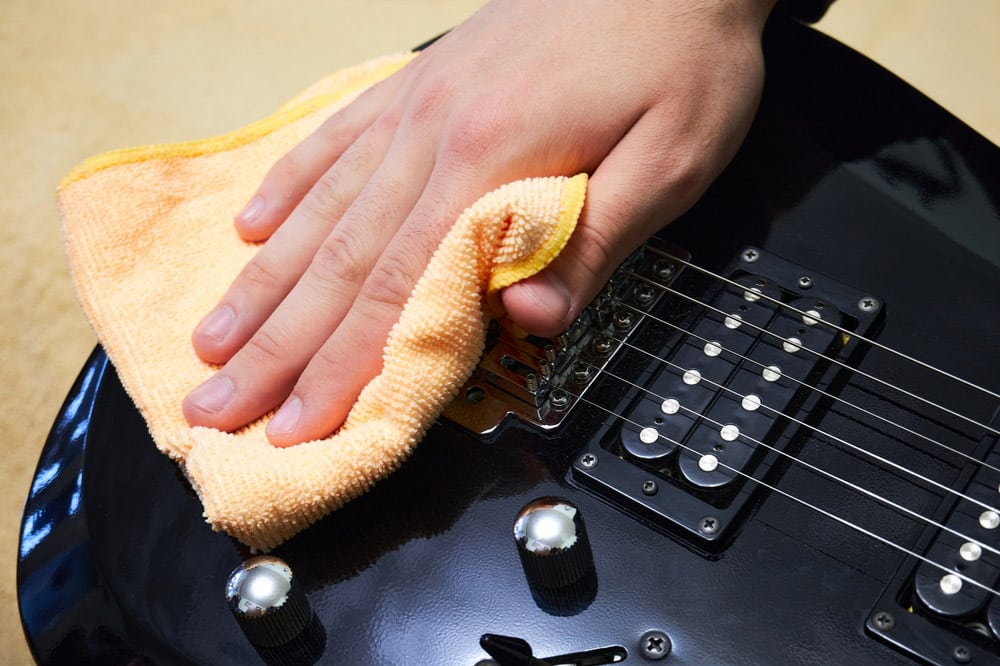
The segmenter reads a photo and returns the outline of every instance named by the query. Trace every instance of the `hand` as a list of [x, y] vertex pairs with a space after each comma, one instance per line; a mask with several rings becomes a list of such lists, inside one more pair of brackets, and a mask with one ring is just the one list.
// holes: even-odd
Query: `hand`
[[530, 332], [545, 336], [561, 332], [596, 294], [618, 264], [647, 237], [691, 206], [735, 153], [753, 118], [762, 85], [761, 31], [774, 0], [666, 0], [639, 3], [598, 0], [513, 0], [493, 2], [335, 115], [273, 167], [235, 224], [244, 239], [267, 242], [193, 334], [194, 347], [203, 360], [224, 365], [217, 375], [188, 395], [183, 406], [188, 423], [233, 431], [282, 404], [266, 428], [269, 439], [279, 447], [326, 436], [340, 426], [363, 386], [380, 371], [383, 343], [429, 258], [460, 212], [484, 194], [505, 183], [530, 176], [592, 174], [583, 213], [569, 245], [548, 269], [505, 290], [501, 298], [509, 316]]

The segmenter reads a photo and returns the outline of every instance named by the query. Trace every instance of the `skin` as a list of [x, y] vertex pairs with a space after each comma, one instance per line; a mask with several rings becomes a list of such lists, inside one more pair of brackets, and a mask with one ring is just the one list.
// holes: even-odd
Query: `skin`
[[367, 91], [274, 165], [234, 225], [244, 239], [267, 242], [192, 334], [193, 345], [201, 359], [224, 367], [185, 398], [183, 409], [188, 423], [232, 431], [281, 406], [266, 430], [273, 445], [286, 446], [329, 435], [341, 424], [362, 388], [380, 371], [385, 338], [433, 252], [459, 214], [482, 195], [507, 182], [533, 176], [591, 174], [585, 207], [571, 242], [548, 269], [503, 291], [502, 302], [509, 316], [530, 332], [548, 337], [562, 331], [592, 299], [616, 267], [642, 241], [692, 205], [733, 156], [748, 129], [759, 100], [763, 77], [760, 35], [774, 0], [628, 0], [496, 0], [434, 44], [399, 72]]

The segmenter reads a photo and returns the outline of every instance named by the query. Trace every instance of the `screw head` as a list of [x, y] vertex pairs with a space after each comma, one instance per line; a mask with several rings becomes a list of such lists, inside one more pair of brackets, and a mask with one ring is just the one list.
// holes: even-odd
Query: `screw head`
[[748, 263], [753, 263], [757, 261], [760, 257], [759, 251], [754, 248], [746, 248], [742, 253], [742, 260]]
[[858, 307], [862, 312], [868, 313], [873, 312], [878, 310], [880, 306], [880, 302], [875, 297], [866, 296], [859, 300]]
[[798, 280], [798, 286], [802, 289], [809, 289], [814, 285], [813, 279], [809, 276], [801, 276]]
[[666, 658], [670, 653], [672, 649], [672, 644], [666, 633], [658, 630], [651, 630], [644, 633], [640, 639], [639, 644], [639, 651], [645, 659], [654, 661]]
[[719, 531], [721, 524], [718, 518], [714, 516], [705, 516], [698, 522], [698, 531], [705, 535], [714, 535]]
[[586, 469], [590, 469], [594, 468], [598, 464], [598, 460], [597, 456], [591, 453], [586, 453], [580, 457], [579, 462], [580, 466]]
[[956, 663], [963, 664], [967, 664], [972, 662], [972, 654], [970, 649], [964, 645], [956, 645], [952, 651], [952, 658]]
[[895, 627], [895, 620], [893, 615], [886, 611], [878, 611], [872, 617], [872, 625], [878, 630], [884, 632], [889, 632]]
[[650, 496], [655, 495], [658, 491], [658, 485], [655, 480], [648, 479], [643, 482], [641, 488], [644, 495]]

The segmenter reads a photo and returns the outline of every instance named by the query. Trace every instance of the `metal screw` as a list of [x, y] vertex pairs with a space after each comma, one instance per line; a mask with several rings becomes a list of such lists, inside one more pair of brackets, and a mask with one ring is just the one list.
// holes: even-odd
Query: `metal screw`
[[952, 658], [956, 663], [963, 664], [971, 663], [972, 659], [972, 654], [969, 648], [964, 645], [956, 645], [952, 651]]
[[538, 376], [534, 373], [528, 373], [525, 377], [525, 387], [528, 392], [533, 394], [537, 393], [539, 387]]
[[580, 466], [586, 469], [591, 469], [595, 467], [598, 462], [598, 457], [591, 453], [587, 453], [580, 457], [579, 462]]
[[798, 281], [798, 284], [801, 289], [810, 289], [813, 285], [813, 279], [809, 276], [801, 276]]
[[880, 305], [879, 301], [873, 297], [868, 296], [859, 300], [858, 307], [861, 311], [868, 313], [873, 312], [879, 309]]
[[698, 528], [699, 531], [706, 535], [714, 535], [720, 530], [720, 522], [718, 518], [714, 516], [706, 516], [699, 521]]
[[543, 353], [546, 360], [551, 363], [555, 362], [556, 356], [556, 352], [555, 347], [551, 344], [546, 344], [543, 349]]
[[591, 366], [586, 363], [581, 361], [574, 364], [572, 373], [575, 380], [579, 382], [583, 382], [591, 378], [592, 370]]
[[639, 649], [642, 656], [649, 660], [660, 660], [665, 658], [670, 654], [672, 647], [671, 641], [665, 632], [657, 630], [651, 630], [644, 633], [640, 639], [639, 644]]
[[894, 616], [890, 613], [885, 611], [879, 611], [872, 616], [872, 623], [876, 629], [883, 632], [889, 632], [894, 628], [895, 624]]
[[676, 267], [673, 263], [666, 260], [658, 260], [653, 266], [653, 271], [658, 278], [662, 280], [668, 280], [673, 276], [676, 270]]
[[756, 249], [752, 248], [748, 248], [742, 252], [742, 258], [745, 262], [750, 263], [754, 263], [759, 259], [760, 255]]
[[626, 330], [632, 325], [632, 318], [631, 313], [624, 309], [618, 309], [613, 316], [613, 323], [616, 329], [622, 330]]
[[641, 306], [647, 306], [654, 300], [656, 293], [652, 286], [643, 283], [635, 286], [633, 290], [633, 297], [636, 303]]
[[653, 480], [644, 480], [641, 487], [643, 493], [648, 496], [655, 495], [658, 491], [658, 484]]
[[613, 344], [613, 339], [607, 335], [602, 335], [593, 342], [593, 351], [599, 355], [606, 355], [611, 351]]
[[562, 411], [566, 409], [570, 401], [570, 398], [568, 393], [562, 389], [555, 389], [551, 391], [549, 398], [552, 409], [556, 411]]

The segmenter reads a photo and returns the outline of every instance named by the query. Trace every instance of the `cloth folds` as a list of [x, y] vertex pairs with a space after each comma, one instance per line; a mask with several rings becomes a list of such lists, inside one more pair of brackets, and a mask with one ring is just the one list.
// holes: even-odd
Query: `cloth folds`
[[207, 522], [256, 549], [269, 550], [372, 486], [401, 464], [473, 369], [481, 354], [489, 312], [487, 296], [544, 268], [566, 244], [583, 205], [587, 177], [533, 179], [509, 184], [483, 197], [459, 217], [418, 282], [384, 349], [384, 369], [363, 391], [340, 431], [327, 438], [288, 448], [273, 448], [265, 438], [265, 417], [233, 434], [187, 425], [180, 410], [183, 397], [217, 370], [194, 355], [189, 334], [259, 247], [239, 239], [231, 225], [232, 216], [252, 194], [270, 165], [368, 86], [397, 70], [414, 56], [407, 54], [376, 60], [327, 77], [265, 120], [214, 139], [117, 151], [89, 159], [63, 180], [58, 193], [71, 269], [81, 303], [124, 386], [146, 420], [156, 447], [181, 464], [202, 501]]

